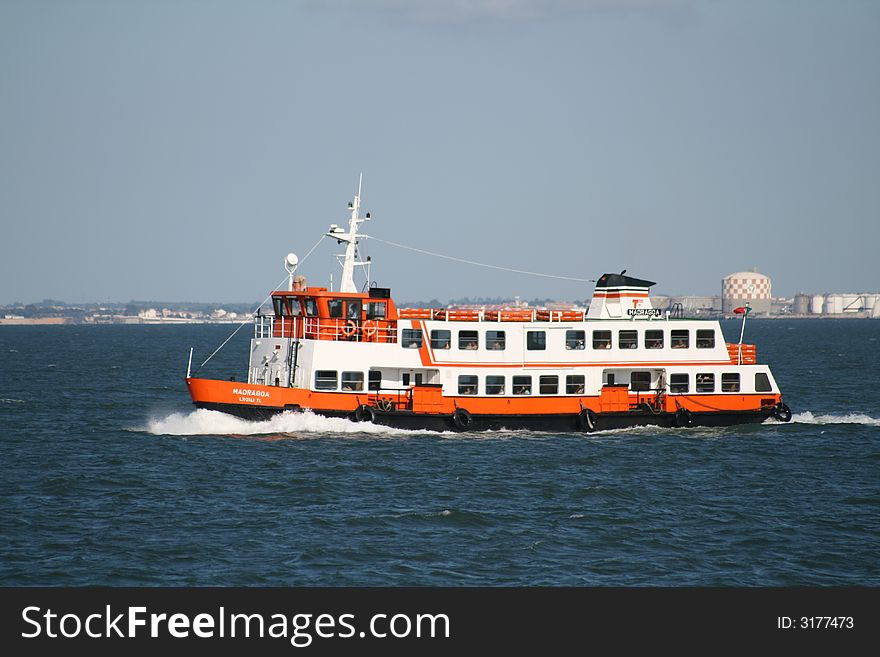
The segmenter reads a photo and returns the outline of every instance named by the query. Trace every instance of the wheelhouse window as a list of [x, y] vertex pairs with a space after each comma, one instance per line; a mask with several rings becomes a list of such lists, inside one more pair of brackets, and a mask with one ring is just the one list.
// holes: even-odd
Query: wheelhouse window
[[306, 316], [318, 316], [317, 301], [313, 298], [309, 297], [304, 300], [304, 308]]
[[430, 334], [431, 338], [431, 349], [450, 349], [451, 341], [451, 330], [432, 330]]
[[532, 386], [532, 377], [529, 375], [512, 376], [512, 389], [513, 395], [530, 395]]
[[382, 372], [377, 370], [373, 370], [368, 373], [368, 389], [371, 391], [376, 391], [380, 390], [382, 382]]
[[567, 330], [565, 336], [565, 341], [566, 349], [571, 350], [581, 350], [585, 349], [585, 331], [581, 330]]
[[571, 394], [580, 395], [585, 393], [585, 375], [566, 375], [566, 394]]
[[329, 316], [335, 318], [339, 318], [343, 317], [343, 305], [344, 303], [342, 299], [331, 299], [327, 301], [328, 305]]
[[348, 300], [346, 308], [346, 318], [355, 320], [360, 321], [362, 313], [362, 302], [359, 300]]
[[689, 330], [685, 329], [677, 329], [671, 331], [671, 345], [672, 349], [689, 348]]
[[478, 349], [479, 343], [478, 335], [479, 336], [478, 331], [469, 330], [465, 331], [463, 330], [458, 332], [458, 348], [462, 350], [474, 350]]
[[709, 348], [715, 348], [715, 331], [712, 329], [701, 329], [696, 331], [696, 346], [698, 349]]
[[277, 297], [273, 299], [274, 309], [275, 315], [277, 316], [290, 315], [286, 302], [285, 304], [285, 299]]
[[698, 373], [696, 376], [696, 392], [701, 393], [713, 393], [715, 390], [715, 377], [714, 373]]
[[486, 395], [503, 395], [505, 386], [505, 377], [498, 375], [486, 376]]
[[382, 301], [383, 302], [367, 302], [366, 306], [367, 312], [366, 316], [368, 320], [385, 319], [386, 317], [386, 302]]
[[671, 393], [678, 393], [676, 394], [687, 393], [689, 390], [689, 374], [685, 373], [679, 373], [677, 374], [671, 374], [669, 378], [669, 388]]
[[315, 390], [337, 390], [337, 378], [338, 376], [337, 371], [317, 370], [315, 373]]
[[651, 373], [646, 371], [632, 371], [630, 379], [630, 389], [633, 391], [647, 391], [651, 389]]
[[721, 392], [740, 392], [740, 373], [722, 373], [721, 378]]
[[364, 377], [363, 372], [347, 372], [343, 371], [341, 379], [342, 387], [342, 391], [363, 391]]
[[489, 350], [504, 350], [506, 347], [506, 336], [505, 331], [501, 330], [502, 331], [486, 331], [486, 348]]
[[527, 350], [546, 350], [546, 331], [526, 331], [526, 344]]
[[592, 339], [593, 349], [611, 349], [611, 330], [594, 330], [592, 334]]
[[422, 331], [419, 329], [402, 329], [401, 336], [401, 344], [403, 348], [422, 348]]
[[621, 349], [633, 349], [637, 348], [637, 331], [633, 330], [620, 330], [618, 336], [618, 347]]
[[664, 336], [662, 330], [645, 330], [645, 349], [662, 349], [664, 345]]
[[757, 372], [755, 375], [755, 392], [772, 392], [772, 386], [769, 379], [767, 373], [761, 372]]
[[558, 394], [559, 378], [557, 375], [541, 375], [539, 378], [539, 393], [543, 395], [553, 395]]
[[478, 377], [475, 375], [460, 375], [458, 378], [458, 393], [461, 395], [477, 395]]

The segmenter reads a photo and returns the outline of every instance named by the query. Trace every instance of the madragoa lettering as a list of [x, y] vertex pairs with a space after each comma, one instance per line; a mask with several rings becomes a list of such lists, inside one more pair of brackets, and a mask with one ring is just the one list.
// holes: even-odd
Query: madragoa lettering
[[266, 391], [260, 390], [245, 389], [237, 388], [233, 388], [232, 393], [238, 395], [242, 396], [259, 397], [270, 397], [270, 393]]
[[[128, 607], [124, 612], [114, 613], [110, 605], [106, 605], [103, 613], [94, 613], [82, 619], [75, 613], [59, 614], [48, 609], [44, 612], [40, 607], [29, 606], [22, 609], [22, 618], [30, 630], [21, 632], [22, 638], [74, 638], [78, 637], [101, 638], [157, 638], [161, 637], [182, 638], [287, 638], [293, 647], [308, 647], [315, 638], [353, 638], [356, 634], [353, 614], [345, 613], [339, 615], [302, 613], [289, 616], [279, 613], [264, 616], [263, 614], [227, 613], [224, 607], [219, 607], [217, 614], [199, 613], [192, 618], [184, 613], [147, 613], [146, 606]], [[391, 635], [396, 638], [411, 636], [421, 637], [424, 625], [426, 637], [449, 636], [449, 618], [444, 614], [418, 614], [412, 622], [405, 614], [397, 614], [389, 619], [384, 613], [372, 616], [369, 625], [371, 636], [381, 638]], [[364, 637], [367, 633], [360, 631], [357, 636]]]
[[661, 316], [661, 310], [653, 308], [632, 308], [627, 310], [627, 314], [630, 316]]

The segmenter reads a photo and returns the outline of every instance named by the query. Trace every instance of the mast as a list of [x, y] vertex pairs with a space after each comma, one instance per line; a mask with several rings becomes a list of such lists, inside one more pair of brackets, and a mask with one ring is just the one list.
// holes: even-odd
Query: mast
[[352, 202], [349, 202], [348, 207], [351, 213], [347, 232], [335, 224], [331, 225], [329, 231], [326, 235], [335, 239], [340, 243], [346, 243], [345, 253], [337, 256], [343, 266], [339, 286], [339, 292], [357, 292], [353, 278], [355, 266], [364, 266], [365, 263], [356, 262], [358, 238], [364, 236], [357, 233], [358, 225], [371, 218], [369, 212], [364, 219], [359, 216], [362, 182], [362, 174], [359, 174], [358, 191]]

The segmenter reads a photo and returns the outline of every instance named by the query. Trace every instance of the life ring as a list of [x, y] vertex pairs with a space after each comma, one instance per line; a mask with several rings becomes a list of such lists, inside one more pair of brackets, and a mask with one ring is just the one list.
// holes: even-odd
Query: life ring
[[344, 336], [349, 337], [353, 336], [357, 331], [357, 324], [354, 319], [350, 319], [345, 322], [341, 328], [341, 332]]
[[785, 423], [791, 421], [792, 417], [792, 413], [789, 407], [783, 402], [779, 402], [773, 409], [773, 416], [778, 420]]
[[373, 408], [365, 404], [360, 404], [355, 411], [355, 419], [359, 422], [368, 422], [373, 423], [375, 420], [375, 412]]
[[465, 409], [461, 408], [457, 408], [454, 412], [452, 417], [453, 423], [457, 429], [464, 431], [468, 429], [472, 423], [472, 415]]
[[595, 412], [587, 408], [581, 410], [577, 417], [578, 428], [583, 432], [592, 432], [595, 428], [597, 417]]
[[675, 413], [674, 420], [675, 427], [688, 427], [693, 425], [693, 414], [688, 409], [680, 407]]
[[370, 340], [376, 335], [378, 327], [378, 323], [374, 320], [366, 320], [363, 325], [362, 333], [365, 339]]

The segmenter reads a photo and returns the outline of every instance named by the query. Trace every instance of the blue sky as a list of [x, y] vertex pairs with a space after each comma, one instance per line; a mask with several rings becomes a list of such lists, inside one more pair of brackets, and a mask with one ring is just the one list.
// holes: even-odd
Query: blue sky
[[[289, 250], [304, 255], [330, 223], [344, 223], [360, 171], [364, 173], [364, 207], [374, 214], [366, 232], [416, 247], [511, 267], [586, 278], [621, 269], [658, 282], [657, 293], [719, 293], [723, 275], [755, 266], [774, 279], [774, 293], [880, 290], [880, 4], [873, 2], [626, 0], [459, 0], [265, 1], [0, 0], [0, 303], [56, 298], [72, 301], [181, 300], [258, 301], [283, 278], [282, 258]], [[402, 300], [475, 296], [586, 298], [591, 286], [484, 270], [372, 244], [373, 277]], [[315, 285], [340, 272], [326, 241], [301, 268]]]

